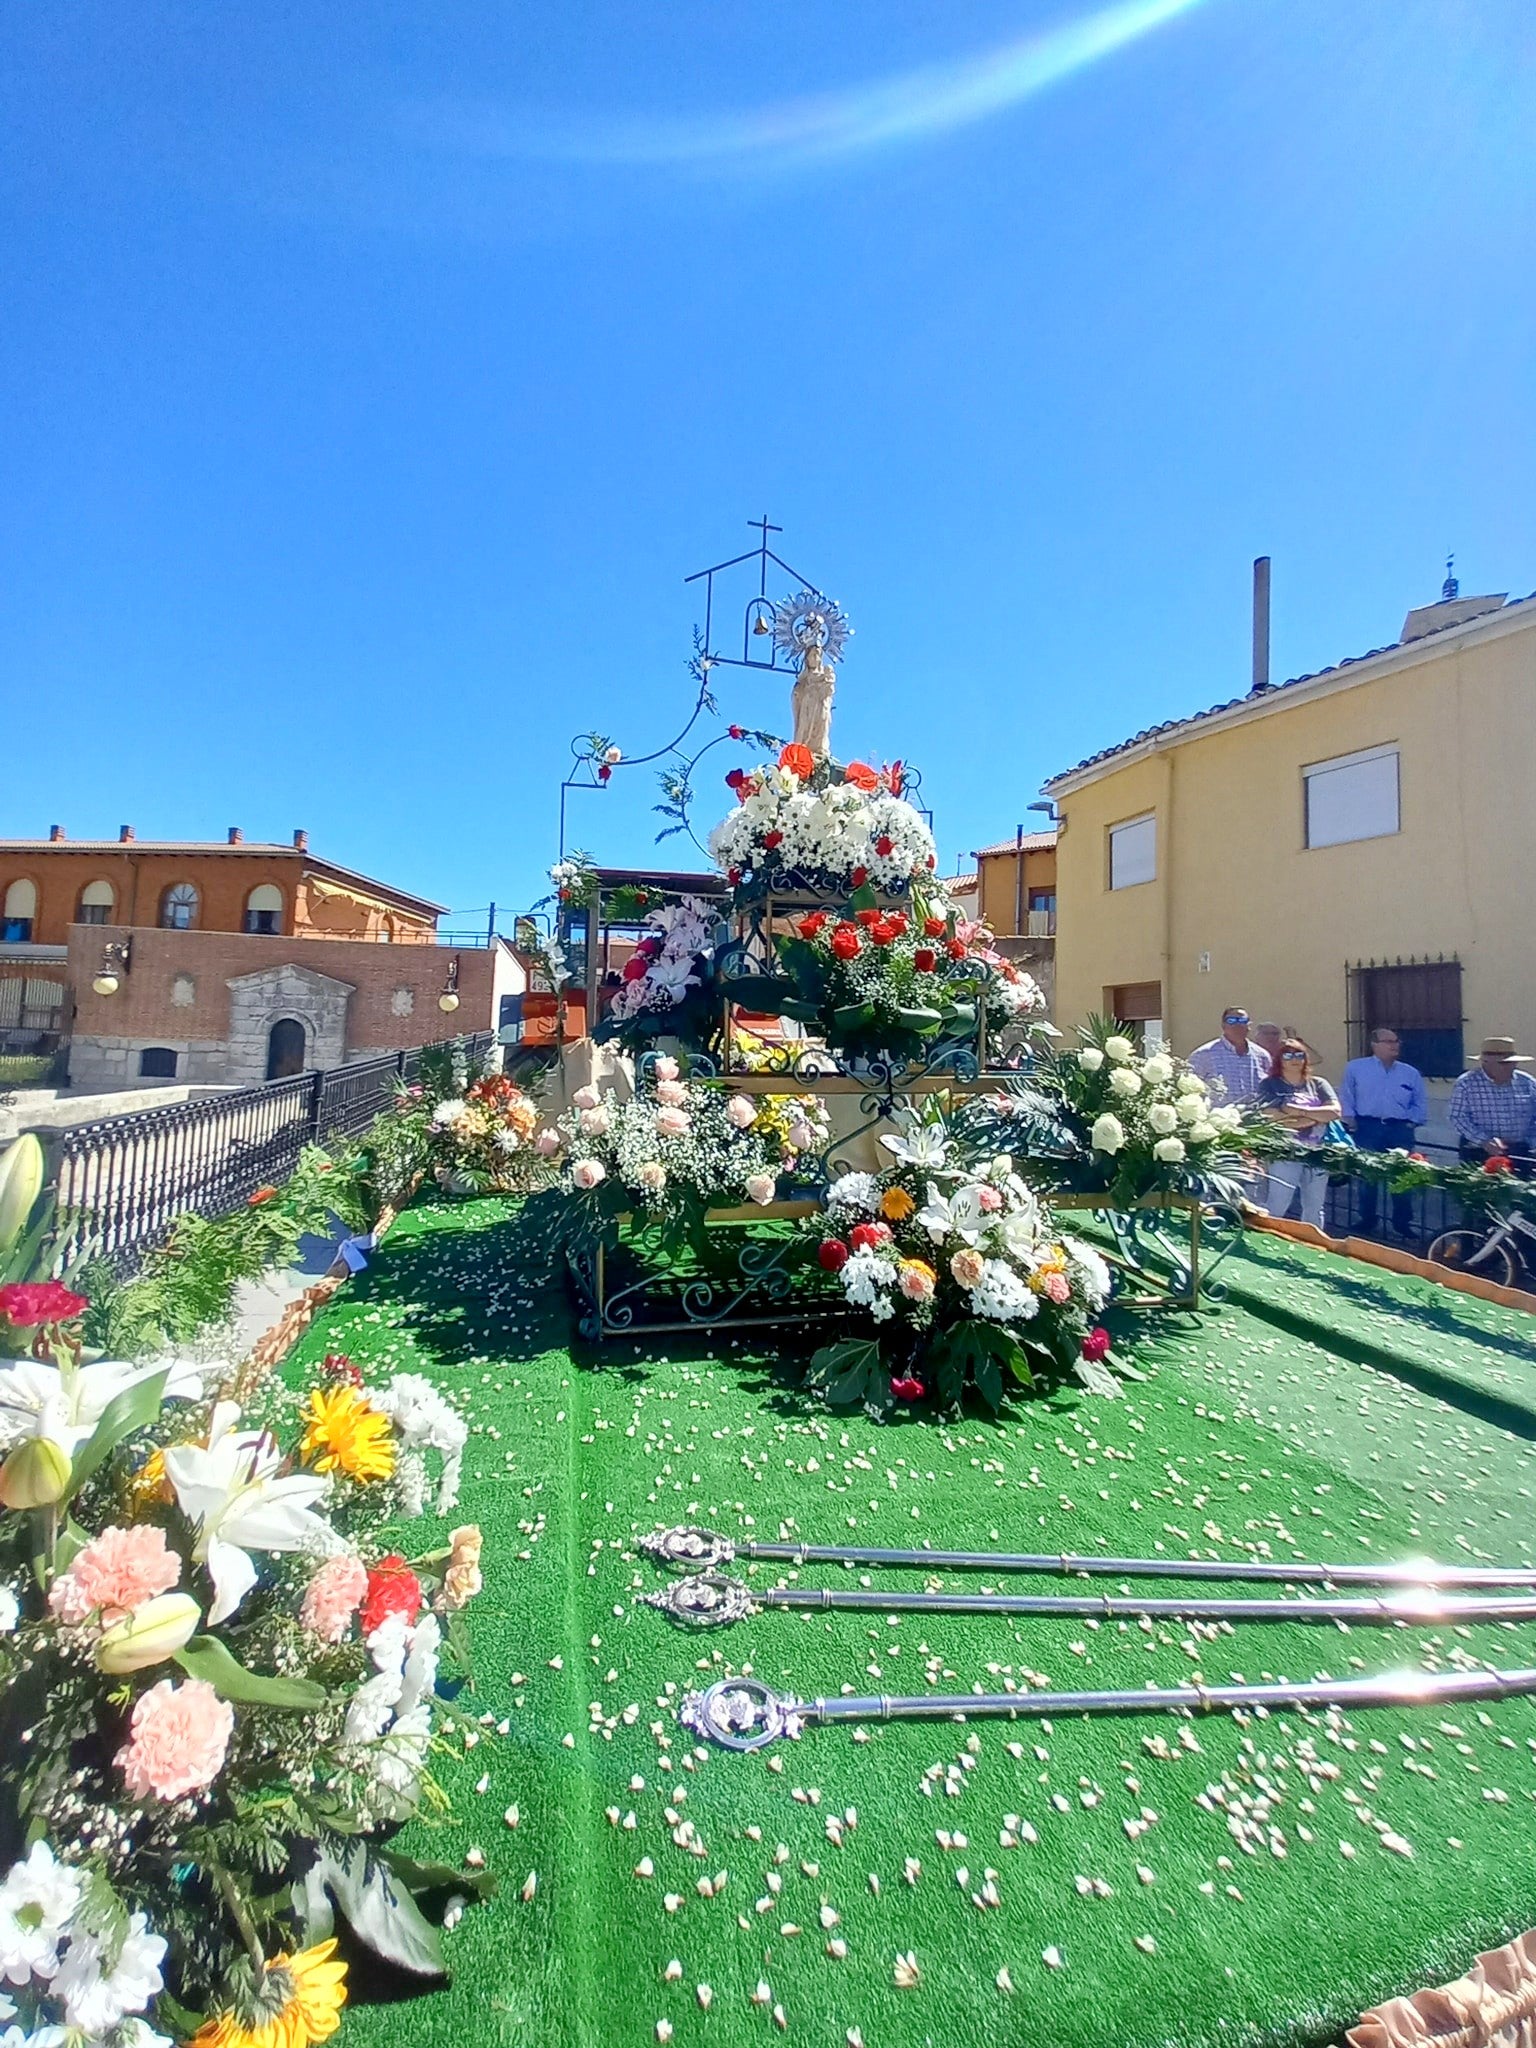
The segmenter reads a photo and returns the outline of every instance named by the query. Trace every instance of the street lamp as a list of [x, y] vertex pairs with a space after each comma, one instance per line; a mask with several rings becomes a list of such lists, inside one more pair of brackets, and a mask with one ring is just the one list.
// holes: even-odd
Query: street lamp
[[459, 955], [454, 955], [449, 964], [443, 990], [438, 999], [438, 1008], [445, 1013], [452, 1013], [461, 1006], [458, 991]]
[[94, 993], [108, 999], [119, 991], [122, 977], [129, 972], [131, 941], [126, 939], [105, 942], [100, 966], [92, 982]]

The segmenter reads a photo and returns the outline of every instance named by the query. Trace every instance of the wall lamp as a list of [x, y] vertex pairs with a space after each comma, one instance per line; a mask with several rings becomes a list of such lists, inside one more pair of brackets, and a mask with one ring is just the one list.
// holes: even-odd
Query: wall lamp
[[107, 941], [104, 946], [101, 963], [92, 983], [93, 992], [103, 997], [111, 997], [118, 992], [122, 978], [129, 973], [131, 954], [131, 939]]
[[460, 1005], [460, 998], [458, 992], [459, 956], [455, 954], [449, 963], [443, 990], [438, 999], [438, 1008], [445, 1013], [456, 1011]]

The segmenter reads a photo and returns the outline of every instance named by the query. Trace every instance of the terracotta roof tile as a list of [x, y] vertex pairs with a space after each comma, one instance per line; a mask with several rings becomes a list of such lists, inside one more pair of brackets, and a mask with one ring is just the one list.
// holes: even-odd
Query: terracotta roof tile
[[973, 850], [973, 857], [978, 859], [1012, 854], [1021, 849], [1025, 852], [1049, 850], [1055, 846], [1057, 838], [1055, 828], [1042, 831], [1024, 833], [1021, 839], [1012, 838]]

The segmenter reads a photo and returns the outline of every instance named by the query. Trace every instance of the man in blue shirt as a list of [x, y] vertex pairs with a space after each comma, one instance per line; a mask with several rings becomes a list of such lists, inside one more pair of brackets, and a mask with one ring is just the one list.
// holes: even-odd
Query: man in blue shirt
[[[1341, 1115], [1363, 1151], [1412, 1150], [1417, 1127], [1428, 1120], [1426, 1093], [1421, 1073], [1400, 1058], [1399, 1034], [1386, 1026], [1371, 1032], [1371, 1054], [1346, 1063], [1339, 1090]], [[1412, 1236], [1412, 1196], [1405, 1192], [1392, 1196], [1392, 1228], [1401, 1237]], [[1377, 1183], [1364, 1181], [1360, 1190], [1360, 1221], [1363, 1232], [1375, 1230], [1378, 1195]]]

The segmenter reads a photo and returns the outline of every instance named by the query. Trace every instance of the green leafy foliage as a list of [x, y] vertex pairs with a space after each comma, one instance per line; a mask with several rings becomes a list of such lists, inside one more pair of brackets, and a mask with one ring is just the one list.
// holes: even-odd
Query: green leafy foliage
[[281, 1710], [312, 1711], [325, 1703], [326, 1695], [324, 1687], [310, 1680], [264, 1676], [247, 1670], [220, 1639], [200, 1634], [194, 1637], [175, 1655], [175, 1660], [190, 1676], [206, 1681], [226, 1699], [237, 1703], [269, 1707]]
[[992, 1414], [1000, 1411], [1010, 1381], [1030, 1387], [1035, 1380], [1020, 1342], [1010, 1331], [998, 1324], [973, 1318], [955, 1322], [937, 1332], [918, 1364], [932, 1375], [934, 1391], [943, 1407], [958, 1407], [968, 1384], [974, 1387]]
[[861, 1404], [882, 1407], [889, 1405], [889, 1373], [883, 1362], [878, 1342], [871, 1337], [841, 1340], [814, 1353], [807, 1372], [807, 1384], [823, 1390], [829, 1406], [850, 1407]]

